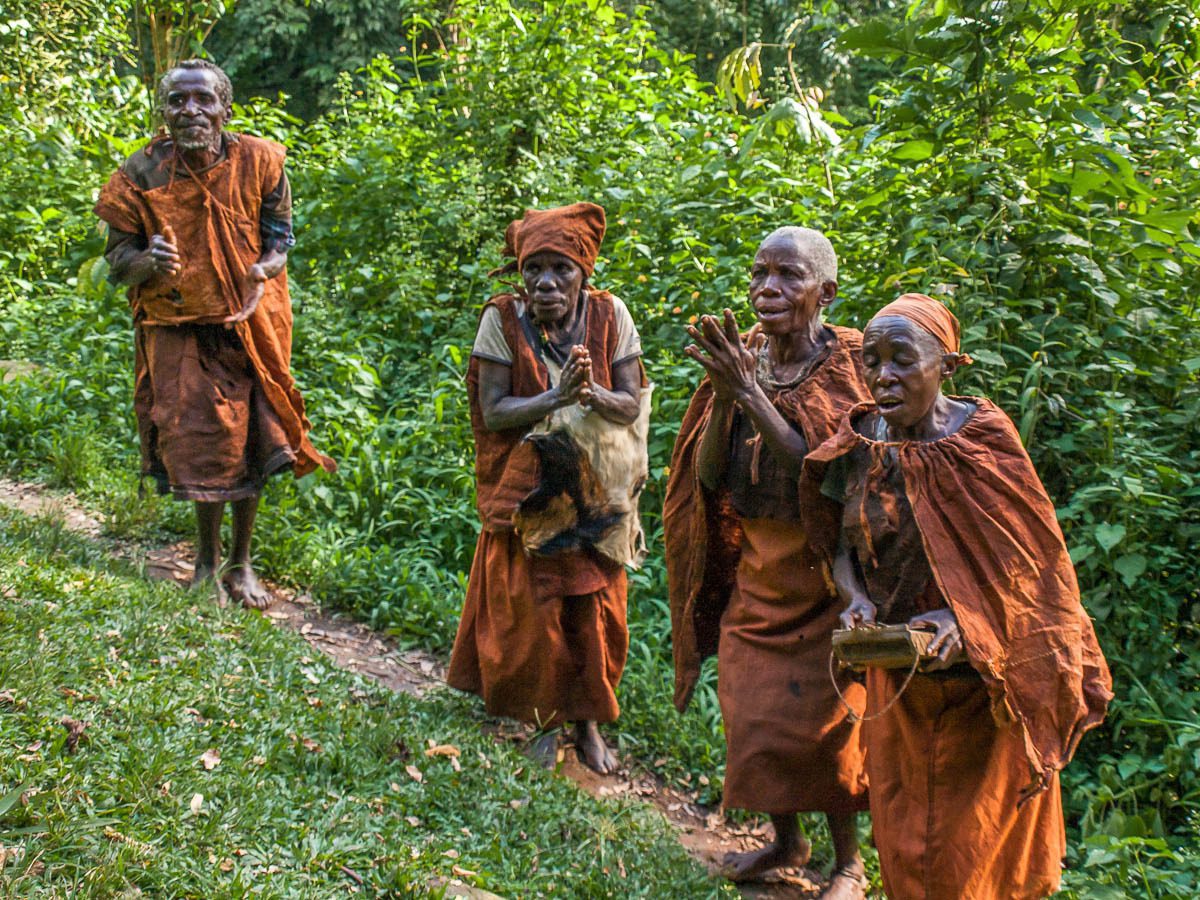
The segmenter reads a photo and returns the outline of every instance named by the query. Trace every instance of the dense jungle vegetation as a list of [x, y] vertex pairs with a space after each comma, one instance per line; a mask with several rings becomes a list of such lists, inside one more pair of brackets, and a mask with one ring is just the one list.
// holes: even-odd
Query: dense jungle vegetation
[[[594, 282], [626, 299], [642, 333], [656, 395], [644, 519], [652, 547], [661, 547], [659, 512], [671, 442], [699, 372], [682, 354], [689, 318], [729, 305], [746, 321], [747, 266], [758, 240], [781, 223], [823, 228], [840, 252], [841, 286], [830, 320], [853, 325], [905, 289], [943, 295], [964, 324], [964, 346], [976, 361], [953, 388], [992, 397], [1013, 417], [1052, 496], [1117, 685], [1107, 724], [1088, 737], [1063, 779], [1072, 847], [1066, 897], [1195, 897], [1200, 879], [1200, 425], [1200, 281], [1200, 18], [1195, 0], [940, 0], [780, 3], [485, 0], [391, 3], [378, 0], [241, 0], [235, 5], [188, 3], [183, 47], [208, 32], [206, 50], [235, 77], [237, 128], [288, 144], [299, 234], [289, 269], [296, 312], [295, 371], [309, 402], [316, 444], [341, 463], [338, 475], [272, 484], [259, 526], [259, 556], [274, 579], [299, 584], [409, 643], [446, 650], [452, 641], [477, 528], [464, 373], [479, 306], [497, 286], [485, 274], [498, 263], [504, 226], [524, 208], [587, 199], [606, 206], [610, 226]], [[146, 86], [154, 69], [145, 12], [172, 2], [0, 1], [0, 299], [0, 466], [74, 490], [107, 512], [109, 530], [118, 535], [187, 534], [188, 509], [137, 493], [130, 321], [123, 293], [108, 284], [92, 203], [107, 174], [146, 140], [154, 122]], [[723, 750], [712, 671], [687, 715], [673, 712], [665, 571], [657, 553], [631, 580], [631, 651], [614, 738], [665, 775], [719, 797]]]

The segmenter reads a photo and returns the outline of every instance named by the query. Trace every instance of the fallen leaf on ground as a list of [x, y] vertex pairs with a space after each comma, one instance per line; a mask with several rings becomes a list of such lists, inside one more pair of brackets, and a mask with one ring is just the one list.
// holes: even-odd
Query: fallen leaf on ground
[[461, 751], [456, 746], [449, 744], [442, 744], [440, 745], [434, 745], [428, 748], [425, 752], [426, 757], [443, 756], [456, 757], [460, 756]]
[[89, 722], [76, 720], [65, 715], [59, 722], [67, 731], [67, 735], [65, 748], [68, 753], [74, 753], [78, 746], [85, 730], [90, 724]]
[[419, 827], [421, 824], [421, 820], [414, 816], [408, 816], [404, 819], [410, 826], [415, 827]]
[[191, 798], [190, 805], [190, 810], [194, 815], [198, 815], [203, 808], [204, 798], [202, 794], [197, 793]]
[[422, 783], [424, 779], [423, 773], [414, 765], [410, 764], [406, 766], [405, 770], [410, 777], [418, 783]]
[[442, 855], [448, 858], [452, 859], [456, 859], [460, 857], [460, 853], [455, 849], [449, 849], [444, 851]]
[[207, 771], [211, 771], [221, 764], [221, 759], [220, 752], [214, 748], [209, 748], [199, 757], [199, 761]]
[[467, 869], [456, 864], [452, 866], [452, 873], [457, 876], [463, 878], [472, 878], [476, 876], [477, 872]]
[[230, 858], [225, 858], [220, 862], [219, 867], [220, 871], [225, 872], [230, 872], [234, 867], [234, 861]]

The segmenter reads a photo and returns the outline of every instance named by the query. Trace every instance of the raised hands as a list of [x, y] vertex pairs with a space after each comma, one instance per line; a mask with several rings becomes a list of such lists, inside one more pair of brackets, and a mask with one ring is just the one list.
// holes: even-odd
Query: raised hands
[[685, 353], [705, 368], [717, 398], [726, 401], [744, 398], [756, 388], [756, 370], [758, 353], [766, 339], [760, 332], [757, 323], [742, 341], [733, 312], [728, 308], [723, 311], [723, 321], [719, 322], [715, 316], [703, 315], [696, 326], [687, 326], [688, 334], [696, 343], [687, 347]]

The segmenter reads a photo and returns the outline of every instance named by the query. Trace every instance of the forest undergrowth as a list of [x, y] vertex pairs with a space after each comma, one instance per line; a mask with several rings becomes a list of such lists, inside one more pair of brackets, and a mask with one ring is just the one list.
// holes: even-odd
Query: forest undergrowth
[[[1053, 498], [1118, 688], [1110, 717], [1063, 776], [1072, 847], [1067, 895], [1189, 897], [1200, 874], [1200, 660], [1195, 546], [1200, 536], [1200, 334], [1195, 294], [1200, 180], [1197, 14], [1191, 4], [1025, 3], [983, 13], [984, 4], [958, 0], [890, 5], [841, 23], [819, 46], [857, 81], [804, 82], [822, 66], [761, 72], [755, 109], [736, 109], [677, 52], [664, 50], [641, 14], [596, 0], [557, 3], [459, 2], [452, 22], [415, 23], [409, 58], [380, 56], [364, 70], [339, 77], [323, 113], [302, 121], [275, 99], [239, 103], [235, 126], [288, 144], [299, 233], [289, 269], [296, 315], [295, 370], [310, 407], [316, 444], [340, 462], [338, 475], [270, 485], [259, 527], [259, 557], [272, 578], [302, 586], [408, 643], [445, 651], [453, 637], [477, 530], [464, 372], [480, 304], [500, 286], [485, 275], [498, 264], [503, 227], [524, 208], [587, 198], [606, 206], [610, 226], [594, 281], [627, 301], [642, 334], [655, 391], [650, 480], [642, 506], [651, 548], [661, 548], [660, 506], [670, 448], [698, 372], [683, 356], [685, 322], [727, 305], [749, 321], [744, 295], [753, 247], [778, 224], [823, 228], [840, 251], [840, 299], [829, 320], [853, 326], [904, 289], [938, 293], [956, 310], [975, 364], [953, 388], [990, 395], [1013, 417]], [[0, 162], [0, 360], [0, 463], [11, 472], [74, 490], [105, 513], [112, 533], [154, 538], [188, 533], [188, 509], [138, 492], [131, 407], [132, 345], [127, 302], [108, 282], [91, 205], [102, 179], [146, 138], [151, 118], [145, 89], [128, 71], [124, 7], [82, 3], [71, 22], [3, 22], [0, 51], [21, 45], [23, 65], [3, 54], [0, 106], [15, 153]], [[631, 576], [631, 647], [613, 739], [666, 776], [719, 800], [724, 753], [711, 667], [688, 714], [672, 710], [668, 614], [661, 554]], [[730, 82], [733, 95], [760, 77], [747, 57]], [[455, 42], [415, 50], [432, 28]]]

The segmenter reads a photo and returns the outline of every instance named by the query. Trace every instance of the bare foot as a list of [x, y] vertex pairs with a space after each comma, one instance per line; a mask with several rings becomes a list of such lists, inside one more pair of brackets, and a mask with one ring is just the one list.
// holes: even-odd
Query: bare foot
[[865, 900], [867, 883], [863, 864], [860, 859], [841, 867], [834, 871], [826, 888], [819, 896], [819, 900]]
[[239, 564], [230, 567], [223, 576], [222, 581], [232, 600], [239, 602], [247, 609], [265, 609], [273, 602], [274, 598], [270, 591], [261, 584], [251, 566], [247, 564]]
[[561, 729], [555, 728], [539, 735], [528, 748], [528, 755], [539, 765], [552, 771], [557, 765], [558, 741]]
[[807, 840], [797, 835], [796, 841], [787, 845], [782, 845], [776, 841], [758, 850], [740, 853], [728, 853], [724, 859], [724, 873], [731, 881], [738, 882], [754, 881], [773, 869], [787, 867], [800, 867], [809, 861], [811, 848]]
[[596, 722], [591, 720], [576, 723], [574, 740], [585, 764], [590, 768], [600, 774], [607, 775], [615, 773], [619, 766], [618, 759], [603, 739]]
[[207, 582], [214, 582], [216, 579], [216, 574], [218, 567], [218, 563], [214, 562], [206, 562], [197, 557], [194, 561], [193, 575], [189, 583], [189, 589], [195, 589], [206, 585]]

